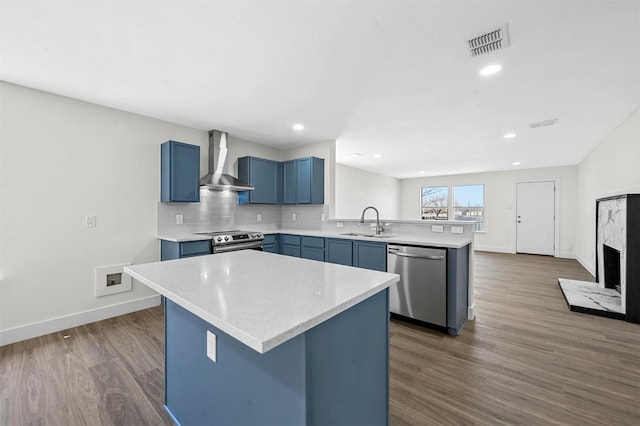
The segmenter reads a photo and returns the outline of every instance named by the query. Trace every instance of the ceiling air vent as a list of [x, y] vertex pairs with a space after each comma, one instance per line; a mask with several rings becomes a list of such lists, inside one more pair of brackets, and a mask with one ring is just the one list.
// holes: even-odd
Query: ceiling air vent
[[550, 119], [532, 123], [529, 123], [529, 127], [532, 128], [536, 128], [550, 126], [557, 124], [558, 120], [557, 118], [553, 118], [555, 119]]
[[505, 23], [504, 25], [491, 31], [483, 33], [467, 41], [472, 56], [474, 57], [485, 54], [508, 47], [510, 45], [508, 28], [508, 24]]

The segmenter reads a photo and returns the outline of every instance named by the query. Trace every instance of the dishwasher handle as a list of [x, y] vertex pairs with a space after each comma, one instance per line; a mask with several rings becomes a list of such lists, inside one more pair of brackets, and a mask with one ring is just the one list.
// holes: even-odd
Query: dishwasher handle
[[403, 257], [418, 258], [426, 259], [431, 260], [444, 260], [446, 256], [442, 255], [438, 256], [429, 255], [425, 256], [416, 254], [406, 253], [399, 252], [399, 249], [389, 248], [388, 250], [388, 254], [391, 254]]

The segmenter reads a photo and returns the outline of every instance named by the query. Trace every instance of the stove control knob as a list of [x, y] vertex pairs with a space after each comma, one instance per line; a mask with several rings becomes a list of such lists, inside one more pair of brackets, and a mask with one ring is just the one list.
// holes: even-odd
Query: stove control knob
[[217, 240], [219, 243], [222, 239], [223, 238], [219, 236], [218, 238], [217, 236]]
[[229, 239], [228, 235], [227, 237], [226, 235], [224, 238], [225, 241], [228, 241]]
[[262, 233], [258, 233], [257, 235], [258, 237], [262, 237], [263, 236]]

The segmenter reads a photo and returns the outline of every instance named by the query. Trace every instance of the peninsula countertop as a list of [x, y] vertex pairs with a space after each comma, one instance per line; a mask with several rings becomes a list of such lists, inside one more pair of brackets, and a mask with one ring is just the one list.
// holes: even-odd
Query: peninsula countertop
[[194, 314], [260, 353], [264, 353], [385, 289], [399, 280], [399, 275], [249, 250], [232, 252], [124, 267], [124, 272]]

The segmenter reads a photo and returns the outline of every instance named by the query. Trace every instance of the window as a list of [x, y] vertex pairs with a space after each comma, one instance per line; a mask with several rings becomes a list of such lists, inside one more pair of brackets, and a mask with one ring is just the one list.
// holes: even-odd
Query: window
[[476, 231], [484, 231], [484, 185], [462, 185], [453, 187], [453, 196], [454, 200], [453, 207], [453, 215], [452, 219], [458, 221], [476, 221]]
[[421, 216], [422, 220], [448, 220], [448, 187], [425, 187], [421, 188]]

